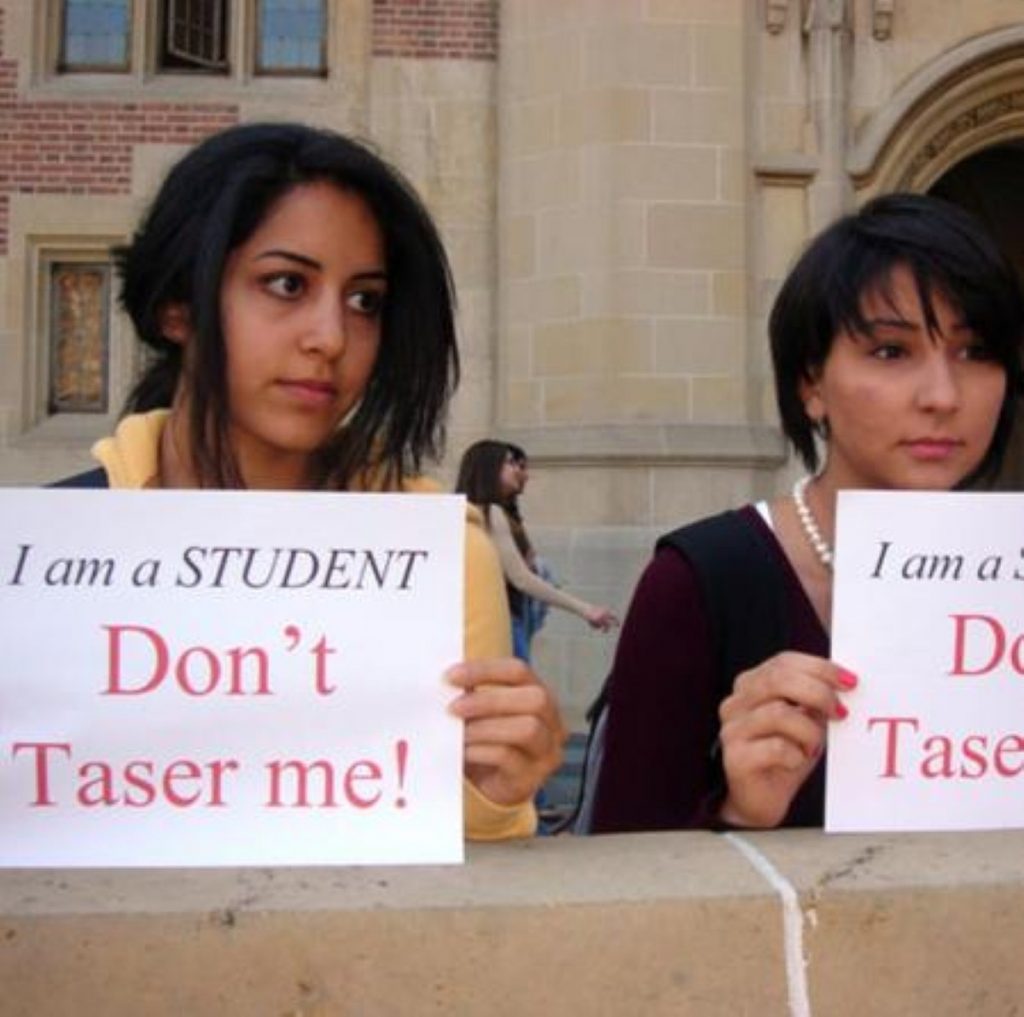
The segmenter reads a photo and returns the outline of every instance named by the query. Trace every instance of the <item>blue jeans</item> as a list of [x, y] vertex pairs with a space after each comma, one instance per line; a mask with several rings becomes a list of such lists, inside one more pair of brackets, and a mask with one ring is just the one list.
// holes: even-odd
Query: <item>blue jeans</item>
[[512, 639], [514, 656], [529, 664], [530, 661], [530, 642], [532, 633], [526, 620], [520, 617], [512, 616]]

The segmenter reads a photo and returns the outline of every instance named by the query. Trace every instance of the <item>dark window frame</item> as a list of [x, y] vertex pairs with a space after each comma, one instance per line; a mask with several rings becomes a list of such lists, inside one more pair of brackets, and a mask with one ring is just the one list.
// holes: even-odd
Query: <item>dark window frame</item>
[[157, 71], [161, 73], [188, 73], [226, 75], [231, 73], [229, 54], [231, 15], [228, 0], [163, 0], [160, 13], [157, 61]]

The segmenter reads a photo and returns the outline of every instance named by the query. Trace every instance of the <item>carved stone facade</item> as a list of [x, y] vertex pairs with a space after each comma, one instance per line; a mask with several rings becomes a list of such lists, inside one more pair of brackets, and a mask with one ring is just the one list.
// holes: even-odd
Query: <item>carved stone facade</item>
[[[465, 371], [441, 476], [450, 478], [464, 445], [486, 434], [504, 435], [527, 448], [534, 471], [524, 507], [532, 537], [569, 589], [623, 610], [656, 534], [690, 518], [781, 489], [792, 473], [775, 421], [763, 322], [773, 294], [803, 241], [835, 216], [884, 190], [939, 188], [970, 160], [998, 150], [1013, 166], [1024, 131], [1024, 32], [1018, 3], [996, 0], [544, 0], [437, 0], [429, 10], [408, 0], [333, 0], [328, 4], [327, 75], [319, 79], [265, 81], [247, 71], [247, 40], [233, 37], [233, 72], [217, 80], [150, 73], [152, 41], [141, 30], [132, 45], [137, 67], [129, 75], [61, 76], [53, 64], [60, 0], [0, 1], [0, 133], [0, 481], [37, 483], [82, 465], [90, 439], [109, 428], [112, 415], [47, 414], [44, 286], [48, 264], [91, 260], [125, 235], [168, 162], [199, 134], [236, 120], [297, 117], [370, 137], [411, 176], [438, 218], [452, 253], [460, 293]], [[604, 673], [615, 641], [556, 611], [536, 645], [539, 667], [559, 685], [574, 720]], [[109, 380], [116, 402], [135, 366], [125, 323], [111, 315]], [[84, 152], [97, 154], [78, 175], [57, 175]], [[149, 5], [135, 0], [132, 11], [141, 19]]]

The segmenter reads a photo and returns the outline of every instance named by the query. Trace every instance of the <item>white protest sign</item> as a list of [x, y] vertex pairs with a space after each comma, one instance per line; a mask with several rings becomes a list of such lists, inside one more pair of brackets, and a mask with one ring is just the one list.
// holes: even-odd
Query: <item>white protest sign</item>
[[832, 657], [860, 677], [856, 691], [843, 697], [850, 717], [829, 726], [826, 829], [836, 831], [977, 829], [1024, 826], [1024, 496], [1008, 494], [842, 492], [838, 502], [832, 644]]
[[28, 490], [0, 491], [0, 866], [180, 866], [446, 862], [462, 861], [461, 725], [444, 708], [454, 692], [441, 679], [444, 669], [461, 659], [465, 504], [460, 496], [303, 493]]

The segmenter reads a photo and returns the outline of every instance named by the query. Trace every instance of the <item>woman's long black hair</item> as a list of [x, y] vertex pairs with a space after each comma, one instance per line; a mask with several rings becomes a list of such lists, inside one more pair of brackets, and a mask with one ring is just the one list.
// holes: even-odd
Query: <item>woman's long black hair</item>
[[[384, 238], [388, 291], [382, 314], [380, 349], [369, 383], [353, 417], [318, 454], [324, 486], [343, 489], [375, 475], [377, 484], [395, 483], [420, 469], [423, 458], [440, 456], [448, 403], [458, 381], [459, 367], [454, 317], [455, 299], [449, 263], [435, 224], [408, 182], [397, 171], [363, 144], [331, 131], [290, 123], [257, 123], [237, 126], [207, 138], [173, 167], [129, 244], [115, 252], [121, 283], [121, 302], [143, 343], [153, 351], [152, 360], [127, 400], [126, 413], [170, 406], [180, 383], [189, 387], [191, 459], [202, 487], [239, 487], [243, 482], [228, 439], [227, 363], [220, 309], [221, 283], [229, 254], [250, 237], [280, 198], [299, 184], [326, 181], [360, 196], [371, 209]], [[191, 331], [187, 357], [181, 345], [162, 334], [162, 313], [175, 304], [186, 308]]]

